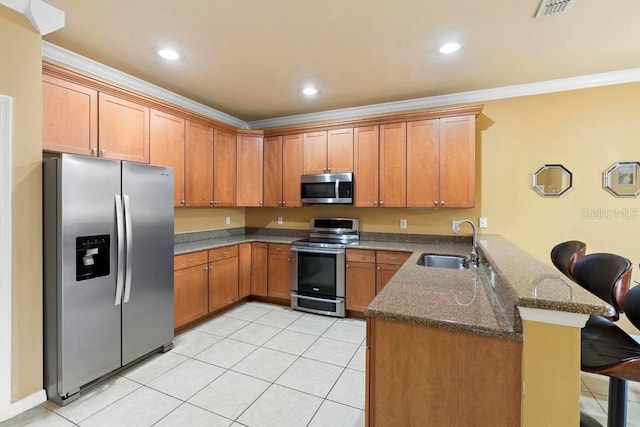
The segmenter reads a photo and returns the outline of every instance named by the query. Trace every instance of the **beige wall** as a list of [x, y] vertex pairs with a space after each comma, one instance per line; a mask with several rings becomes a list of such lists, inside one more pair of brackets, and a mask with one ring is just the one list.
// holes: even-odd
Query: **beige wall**
[[[212, 230], [241, 227], [245, 226], [245, 208], [176, 208], [174, 219], [174, 232], [178, 233], [207, 230]], [[230, 217], [231, 224], [226, 225], [226, 216]]]
[[13, 161], [12, 266], [13, 272], [12, 293], [12, 400], [16, 401], [42, 389], [42, 281], [41, 176], [41, 125], [42, 121], [41, 104], [41, 37], [23, 16], [0, 5], [0, 39], [2, 43], [2, 59], [0, 63], [0, 93], [13, 97]]

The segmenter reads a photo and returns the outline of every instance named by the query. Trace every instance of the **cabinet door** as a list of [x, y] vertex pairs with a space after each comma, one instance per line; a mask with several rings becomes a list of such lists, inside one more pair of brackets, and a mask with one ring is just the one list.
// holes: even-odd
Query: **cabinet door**
[[393, 264], [377, 264], [376, 269], [376, 294], [379, 293], [401, 267], [401, 265]]
[[183, 206], [186, 204], [184, 179], [185, 169], [185, 120], [179, 117], [166, 113], [152, 109], [150, 113], [150, 164], [171, 167], [174, 169], [174, 206]]
[[98, 138], [98, 95], [97, 91], [47, 75], [43, 75], [42, 89], [43, 105], [43, 150], [48, 151], [97, 156]]
[[357, 207], [374, 207], [378, 206], [379, 174], [379, 127], [377, 126], [354, 128], [354, 173], [355, 187], [354, 191], [355, 195], [354, 205]]
[[439, 148], [439, 119], [408, 122], [407, 125], [407, 207], [438, 207], [440, 199], [439, 164], [440, 153]]
[[276, 207], [282, 205], [283, 198], [282, 197], [283, 182], [282, 178], [283, 168], [282, 145], [282, 136], [265, 138], [264, 143], [264, 206]]
[[256, 242], [252, 244], [252, 255], [251, 284], [251, 294], [258, 296], [267, 296], [268, 291], [267, 280], [267, 244]]
[[359, 262], [347, 262], [346, 267], [346, 306], [347, 310], [363, 312], [367, 305], [372, 301], [376, 294], [376, 274], [375, 263]]
[[213, 202], [213, 129], [193, 122], [187, 121], [186, 126], [186, 174], [185, 178], [186, 196], [186, 206], [197, 207], [212, 206]]
[[475, 115], [468, 116], [440, 118], [440, 193], [441, 207], [475, 207]]
[[238, 289], [239, 295], [237, 296], [241, 299], [250, 295], [251, 293], [251, 280], [252, 258], [251, 243], [241, 243], [239, 246], [239, 254], [238, 258], [239, 264], [239, 282]]
[[379, 167], [380, 171], [379, 192], [379, 207], [406, 207], [406, 123], [396, 123], [380, 126], [380, 152]]
[[268, 244], [268, 296], [290, 300], [291, 288], [291, 260], [290, 245], [278, 244]]
[[263, 138], [251, 136], [239, 135], [237, 138], [237, 206], [262, 206], [263, 202]]
[[293, 207], [301, 207], [301, 181], [303, 157], [303, 146], [301, 133], [294, 135], [288, 135], [283, 138], [282, 171], [282, 206]]
[[237, 301], [238, 301], [238, 256], [213, 262], [209, 264], [209, 288], [208, 309], [209, 313], [225, 307]]
[[318, 131], [320, 132], [303, 133], [303, 174], [310, 174], [327, 173], [327, 131]]
[[99, 156], [101, 157], [145, 163], [149, 163], [149, 121], [150, 111], [148, 107], [107, 94], [99, 93], [99, 120], [98, 124]]
[[353, 172], [353, 131], [352, 127], [347, 129], [343, 129], [331, 130], [327, 132], [328, 143], [327, 144], [327, 156], [328, 172], [332, 173], [349, 172]]
[[213, 194], [214, 206], [235, 206], [236, 198], [236, 164], [237, 160], [236, 155], [236, 139], [234, 134], [215, 129], [214, 133], [213, 174], [214, 172], [213, 185]]
[[202, 264], [174, 271], [174, 328], [178, 328], [202, 317], [208, 313], [208, 269], [207, 264]]

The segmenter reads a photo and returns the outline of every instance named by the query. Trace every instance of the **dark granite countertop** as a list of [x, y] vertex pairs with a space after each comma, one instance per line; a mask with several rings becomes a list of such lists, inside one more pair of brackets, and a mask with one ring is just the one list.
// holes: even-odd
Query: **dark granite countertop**
[[[450, 329], [472, 333], [521, 340], [522, 328], [517, 306], [589, 314], [605, 314], [608, 308], [604, 302], [566, 279], [555, 269], [540, 261], [500, 236], [494, 235], [478, 235], [481, 265], [464, 270], [457, 270], [427, 267], [416, 265], [421, 253], [427, 252], [469, 255], [471, 243], [469, 239], [446, 236], [392, 235], [387, 236], [381, 233], [362, 234], [360, 242], [349, 247], [359, 249], [405, 251], [413, 254], [365, 310], [366, 316]], [[176, 235], [175, 255], [248, 242], [290, 243], [304, 236], [304, 232], [276, 232], [269, 229], [238, 230], [244, 234], [219, 235], [194, 234]], [[377, 239], [368, 241], [364, 236]]]

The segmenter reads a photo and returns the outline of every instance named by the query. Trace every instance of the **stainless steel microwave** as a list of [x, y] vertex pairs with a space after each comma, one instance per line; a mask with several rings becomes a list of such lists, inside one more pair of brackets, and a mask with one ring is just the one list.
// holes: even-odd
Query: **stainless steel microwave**
[[353, 173], [332, 173], [330, 174], [320, 174], [302, 175], [301, 180], [301, 197], [302, 203], [315, 204], [353, 204]]

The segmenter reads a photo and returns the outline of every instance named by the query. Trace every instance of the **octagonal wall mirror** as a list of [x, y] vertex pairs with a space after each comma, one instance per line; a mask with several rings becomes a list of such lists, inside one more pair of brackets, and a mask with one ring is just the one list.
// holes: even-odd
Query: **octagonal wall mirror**
[[617, 162], [608, 168], [603, 174], [603, 187], [613, 195], [619, 197], [636, 197], [640, 196], [640, 184], [638, 177], [640, 170], [640, 162], [626, 161], [624, 162]]
[[561, 164], [545, 164], [538, 169], [533, 175], [533, 179], [532, 188], [539, 194], [544, 197], [558, 197], [564, 194], [572, 188], [572, 173]]

